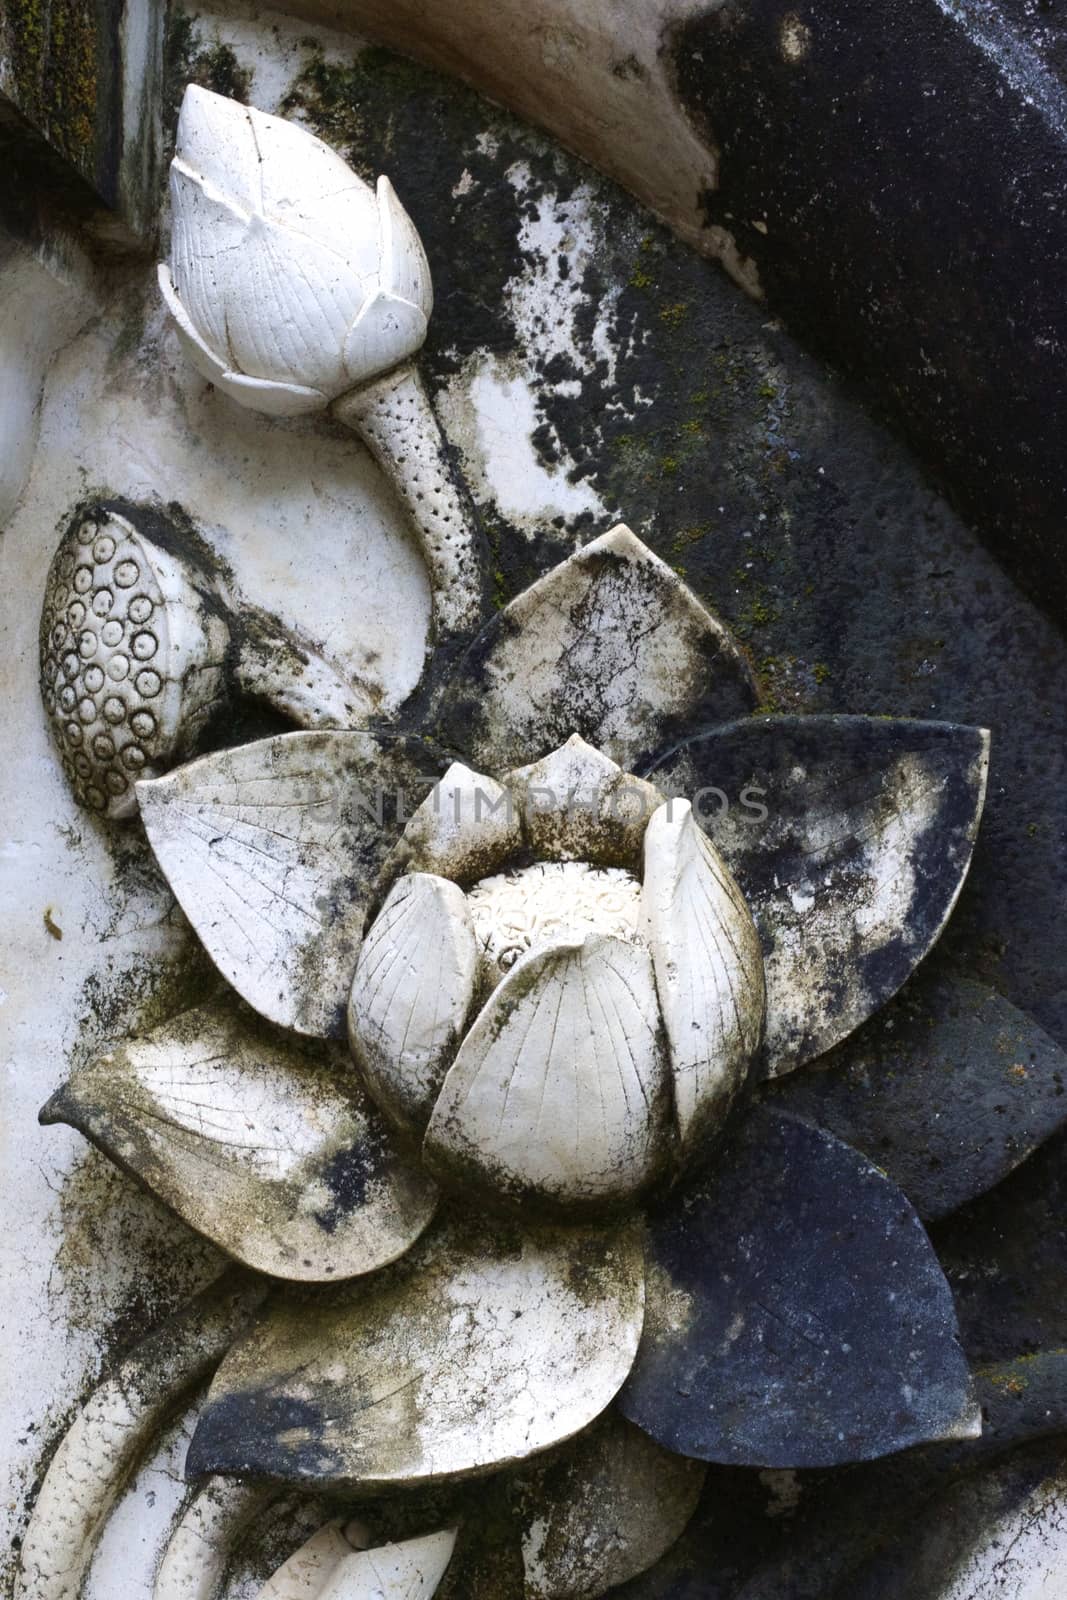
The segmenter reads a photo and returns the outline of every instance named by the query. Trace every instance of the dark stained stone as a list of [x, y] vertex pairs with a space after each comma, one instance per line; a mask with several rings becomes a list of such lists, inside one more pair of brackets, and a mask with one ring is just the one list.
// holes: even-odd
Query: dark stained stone
[[825, 1132], [777, 1110], [759, 1106], [740, 1123], [700, 1190], [680, 1198], [650, 1224], [648, 1306], [639, 1355], [619, 1401], [623, 1413], [669, 1449], [719, 1463], [800, 1468], [866, 1460], [934, 1439], [968, 1437], [979, 1423], [969, 1375], [959, 1343], [951, 1294], [922, 1226], [901, 1192], [857, 1152]]
[[790, 1072], [842, 1040], [896, 992], [937, 939], [956, 899], [970, 860], [985, 794], [989, 739], [984, 730], [937, 723], [857, 717], [759, 717], [696, 734], [648, 769], [661, 791], [691, 799], [695, 813], [736, 876], [761, 934], [767, 982], [766, 1070], [771, 1077]]
[[939, 1219], [996, 1184], [1067, 1120], [1067, 1057], [1038, 1024], [986, 986], [952, 974], [927, 976], [924, 970], [885, 1011], [808, 1071], [795, 1074], [774, 1093], [774, 1103], [826, 1127], [867, 1154], [899, 1184], [923, 1218]]

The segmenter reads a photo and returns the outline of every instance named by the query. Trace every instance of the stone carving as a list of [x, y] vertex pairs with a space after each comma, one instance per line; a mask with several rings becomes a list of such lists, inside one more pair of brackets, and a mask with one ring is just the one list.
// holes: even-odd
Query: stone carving
[[438, 627], [445, 633], [469, 629], [478, 619], [481, 586], [475, 530], [467, 504], [454, 484], [440, 430], [412, 360], [425, 338], [432, 302], [430, 272], [419, 236], [385, 176], [373, 192], [327, 144], [284, 121], [190, 84], [183, 101], [170, 180], [173, 221], [170, 264], [159, 266], [159, 284], [186, 354], [202, 374], [240, 404], [275, 416], [327, 411], [359, 432], [395, 484], [414, 521], [434, 586]]
[[[278, 119], [190, 88], [172, 174], [174, 233], [161, 287], [191, 360], [233, 400], [273, 416], [327, 411], [359, 430], [393, 477], [420, 536], [434, 583], [439, 634], [430, 687], [391, 733], [321, 659], [294, 676], [263, 623], [122, 512], [80, 517], [61, 546], [49, 584], [42, 644], [45, 699], [77, 792], [94, 809], [138, 814], [157, 862], [228, 990], [79, 1066], [41, 1115], [73, 1124], [250, 1272], [239, 1268], [132, 1354], [91, 1398], [52, 1458], [23, 1548], [20, 1600], [74, 1600], [109, 1508], [166, 1413], [217, 1365], [185, 1466], [208, 1483], [180, 1514], [158, 1578], [157, 1600], [209, 1600], [239, 1529], [279, 1484], [381, 1499], [406, 1526], [370, 1541], [336, 1514], [267, 1581], [266, 1599], [463, 1593], [453, 1547], [496, 1538], [523, 1600], [589, 1599], [643, 1571], [685, 1527], [709, 1462], [765, 1468], [833, 1467], [929, 1442], [971, 1440], [981, 1425], [948, 1286], [915, 1209], [893, 1180], [834, 1134], [767, 1102], [780, 1078], [849, 1038], [902, 984], [939, 936], [965, 878], [984, 800], [988, 739], [983, 730], [929, 722], [751, 716], [756, 684], [742, 648], [683, 581], [621, 525], [541, 576], [468, 641], [480, 614], [479, 542], [412, 363], [430, 315], [429, 272], [416, 233], [385, 179], [374, 193], [325, 145]], [[200, 756], [175, 769], [235, 680], [313, 726]], [[960, 1163], [955, 1199], [988, 1181], [981, 1163]], [[505, 1511], [491, 1534], [468, 1478]]]
[[309, 726], [351, 725], [374, 714], [374, 698], [359, 685], [346, 679], [305, 641], [224, 589], [219, 579], [196, 571], [190, 562], [162, 547], [137, 520], [155, 526], [159, 514], [101, 504], [78, 511], [58, 548], [49, 573], [41, 619], [40, 658], [42, 696], [73, 791], [87, 808], [118, 819], [137, 815], [133, 783], [166, 768], [183, 753], [188, 754], [233, 690], [267, 701], [299, 723]]
[[455, 1528], [368, 1550], [353, 1549], [345, 1537], [346, 1529], [328, 1524], [274, 1574], [260, 1593], [259, 1600], [386, 1600], [395, 1596], [397, 1600], [430, 1600], [440, 1583], [451, 1558], [456, 1538]]

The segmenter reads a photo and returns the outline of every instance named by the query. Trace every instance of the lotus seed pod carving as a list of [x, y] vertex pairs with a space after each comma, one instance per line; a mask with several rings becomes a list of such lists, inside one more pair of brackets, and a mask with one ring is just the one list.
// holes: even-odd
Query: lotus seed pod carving
[[170, 180], [172, 223], [170, 263], [159, 267], [160, 287], [188, 358], [204, 376], [241, 405], [273, 415], [295, 415], [325, 409], [332, 401], [411, 358], [424, 341], [432, 300], [430, 273], [419, 236], [385, 176], [373, 190], [328, 145], [291, 123], [190, 84], [183, 101]]
[[180, 749], [189, 747], [223, 694], [223, 666], [230, 635], [224, 619], [206, 607], [179, 563], [119, 514], [98, 508], [74, 519], [57, 550], [48, 575], [40, 629], [41, 691], [66, 774], [80, 803], [115, 818], [135, 813], [134, 783], [166, 765]]

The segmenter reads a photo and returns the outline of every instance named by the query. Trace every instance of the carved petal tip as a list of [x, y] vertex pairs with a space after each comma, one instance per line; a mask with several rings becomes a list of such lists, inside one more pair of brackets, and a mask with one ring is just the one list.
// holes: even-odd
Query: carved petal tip
[[661, 806], [652, 817], [645, 838], [645, 875], [642, 896], [643, 912], [669, 1044], [676, 1116], [683, 1145], [690, 1145], [704, 1129], [721, 1122], [759, 1047], [765, 1004], [763, 965], [758, 934], [743, 896], [721, 856], [697, 825], [688, 801], [673, 801]]

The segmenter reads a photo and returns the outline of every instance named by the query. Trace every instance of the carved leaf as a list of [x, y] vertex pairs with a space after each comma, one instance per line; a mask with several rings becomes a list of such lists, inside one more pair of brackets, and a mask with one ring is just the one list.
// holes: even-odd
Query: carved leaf
[[517, 1200], [535, 1198], [553, 1206], [612, 1205], [633, 1196], [657, 1174], [668, 1149], [669, 1091], [651, 963], [645, 951], [616, 937], [593, 935], [522, 957], [498, 986], [471, 1027], [446, 1078], [425, 1136], [424, 1155], [430, 1170]]
[[1035, 1022], [985, 985], [959, 977], [927, 978], [921, 974], [886, 1010], [807, 1073], [792, 1075], [776, 1094], [775, 1104], [809, 1118], [865, 1152], [899, 1184], [923, 1218], [939, 1219], [995, 1185], [1067, 1121], [1067, 1055]]
[[374, 1270], [402, 1254], [430, 1221], [437, 1201], [434, 1184], [398, 1157], [381, 1117], [337, 1047], [310, 1046], [274, 1031], [226, 1003], [186, 1012], [147, 1035], [129, 1041], [76, 1072], [40, 1113], [42, 1122], [68, 1122], [169, 1204], [186, 1222], [243, 1263], [272, 1276], [304, 1280], [340, 1279]]
[[687, 801], [675, 801], [656, 810], [645, 836], [645, 870], [642, 901], [660, 1003], [668, 1037], [676, 1119], [684, 1147], [694, 1145], [704, 1131], [720, 1123], [759, 1046], [764, 1007], [764, 978], [758, 934], [742, 895], [721, 857], [697, 826]]
[[720, 1152], [704, 1185], [651, 1223], [648, 1317], [637, 1362], [620, 1399], [621, 1411], [667, 1448], [706, 1460], [744, 1466], [807, 1468], [875, 1458], [923, 1441], [975, 1436], [981, 1421], [960, 1344], [951, 1293], [922, 1226], [901, 1192], [864, 1157], [826, 1132], [762, 1106], [749, 1113]]
[[422, 741], [367, 733], [318, 731], [287, 734], [198, 759], [160, 779], [137, 785], [141, 811], [149, 841], [178, 901], [223, 976], [266, 1018], [304, 1034], [341, 1036], [369, 893], [384, 859], [400, 831], [405, 811], [413, 809], [439, 774], [441, 764]]
[[258, 1600], [430, 1600], [440, 1583], [451, 1558], [457, 1530], [449, 1529], [396, 1543], [390, 1543], [364, 1551], [354, 1551], [344, 1538], [340, 1521], [326, 1525], [280, 1567], [259, 1593]]
[[576, 1440], [523, 1471], [514, 1486], [519, 1508], [526, 1600], [597, 1600], [607, 1591], [650, 1568], [682, 1533], [696, 1506], [706, 1475], [706, 1466], [663, 1449], [613, 1409]]
[[493, 770], [524, 764], [548, 753], [576, 732], [628, 770], [702, 717], [728, 718], [747, 712], [756, 698], [750, 674], [731, 636], [675, 574], [621, 524], [552, 570], [514, 600], [482, 631], [461, 663], [442, 711], [451, 742]]
[[627, 1375], [637, 1347], [643, 1313], [643, 1268], [639, 1238], [631, 1230], [522, 1229], [466, 1218], [436, 1223], [404, 1258], [358, 1287], [311, 1296], [288, 1290], [278, 1296], [248, 1336], [234, 1347], [218, 1371], [190, 1449], [188, 1469], [193, 1474], [217, 1471], [372, 1490], [465, 1477], [518, 1461], [576, 1434], [606, 1407]]
[[376, 1101], [400, 1125], [423, 1133], [438, 1092], [457, 1049], [475, 989], [479, 953], [465, 895], [455, 883], [430, 874], [416, 873], [399, 878], [370, 928], [360, 952], [349, 1004], [348, 1027], [353, 1051]]
[[740, 885], [762, 938], [767, 993], [766, 1068], [771, 1076], [790, 1071], [838, 1043], [892, 996], [935, 942], [952, 910], [967, 871], [983, 806], [988, 762], [988, 735], [984, 730], [940, 723], [812, 716], [759, 718], [708, 731], [685, 741], [654, 769], [656, 782], [665, 792], [690, 798], [699, 819]]

